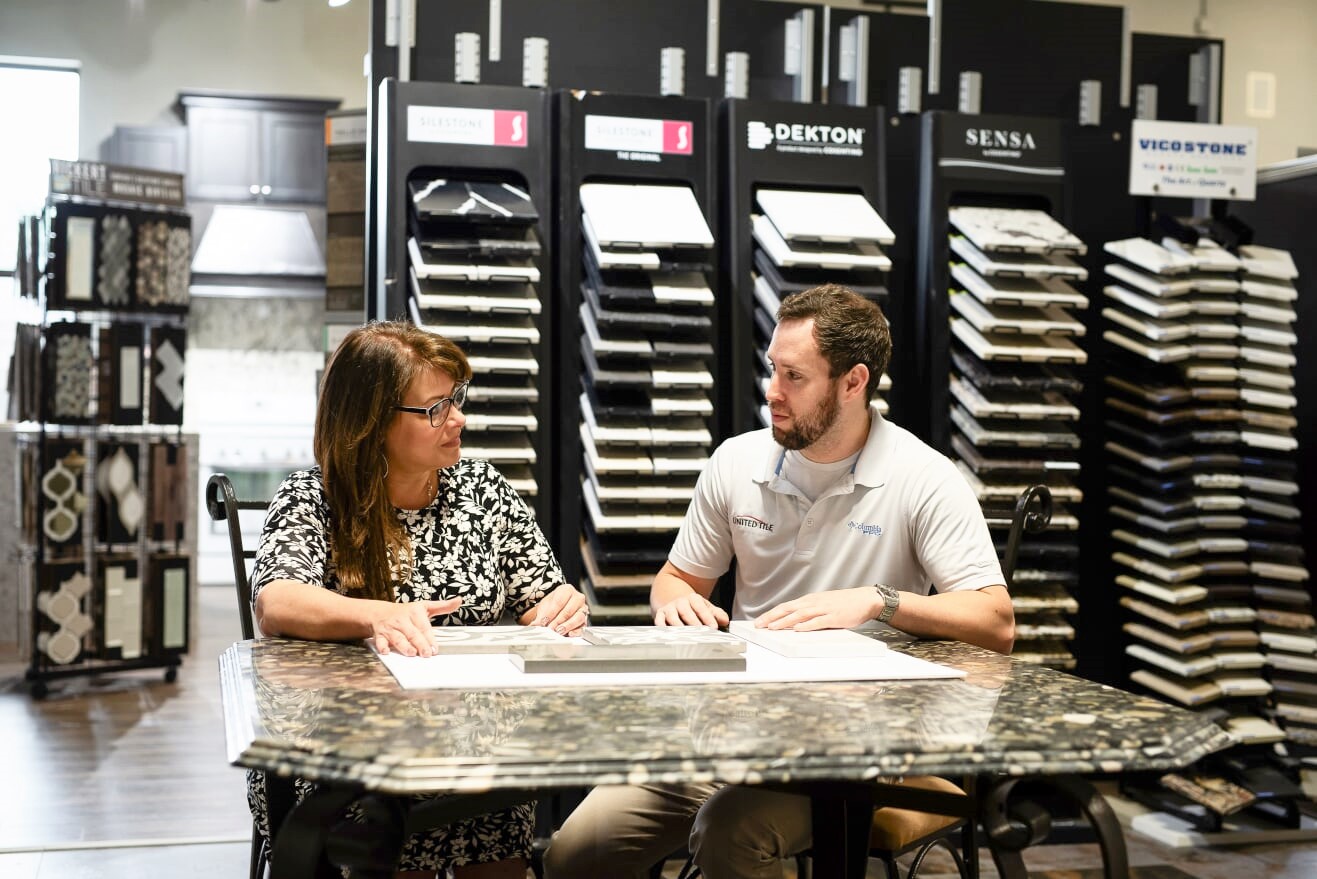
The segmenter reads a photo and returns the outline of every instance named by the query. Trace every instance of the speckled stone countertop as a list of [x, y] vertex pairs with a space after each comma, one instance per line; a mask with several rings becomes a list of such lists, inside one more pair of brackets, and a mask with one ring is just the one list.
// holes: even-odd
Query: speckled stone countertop
[[230, 761], [237, 765], [359, 785], [385, 793], [468, 792], [492, 789], [536, 789], [638, 781], [716, 780], [737, 783], [870, 779], [908, 774], [975, 774], [1038, 775], [1181, 767], [1232, 742], [1218, 726], [1176, 707], [954, 642], [897, 642], [896, 649], [967, 672], [961, 680], [790, 684], [711, 684], [696, 686], [590, 687], [504, 691], [401, 690], [385, 667], [364, 646], [271, 639], [237, 643], [221, 656], [221, 679]]

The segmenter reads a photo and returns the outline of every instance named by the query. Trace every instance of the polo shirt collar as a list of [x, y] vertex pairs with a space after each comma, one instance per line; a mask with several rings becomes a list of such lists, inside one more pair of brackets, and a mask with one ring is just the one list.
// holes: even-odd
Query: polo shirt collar
[[[854, 483], [872, 488], [884, 485], [887, 481], [892, 458], [891, 451], [895, 438], [893, 426], [883, 418], [876, 404], [870, 404], [869, 411], [871, 419], [869, 434], [851, 473]], [[780, 474], [786, 451], [782, 446], [771, 439], [772, 433], [770, 428], [764, 432], [769, 439], [768, 452], [765, 456], [763, 469], [754, 481], [760, 484], [771, 484]]]

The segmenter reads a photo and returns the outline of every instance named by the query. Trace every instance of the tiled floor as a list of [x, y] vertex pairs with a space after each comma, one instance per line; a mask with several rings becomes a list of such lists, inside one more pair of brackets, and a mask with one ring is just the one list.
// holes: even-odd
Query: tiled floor
[[[250, 824], [241, 772], [227, 765], [218, 690], [217, 657], [239, 635], [232, 591], [213, 587], [200, 590], [200, 639], [183, 666], [177, 684], [164, 684], [158, 671], [73, 679], [57, 685], [48, 700], [34, 703], [21, 683], [22, 668], [0, 662], [0, 753], [4, 754], [0, 808], [0, 878], [11, 879], [135, 879], [142, 877], [189, 877], [193, 879], [242, 879], [248, 872]], [[1142, 879], [1310, 879], [1317, 876], [1317, 842], [1174, 850], [1133, 832], [1126, 832], [1133, 877]], [[1052, 879], [1100, 879], [1100, 863], [1095, 845], [1049, 845], [1031, 851], [1026, 859], [1032, 873]], [[919, 875], [925, 879], [950, 879], [950, 859], [931, 856]], [[1116, 799], [1113, 804], [1125, 825], [1137, 807]], [[986, 853], [981, 860], [985, 879], [997, 876]], [[879, 863], [873, 862], [868, 876], [883, 877]], [[678, 866], [674, 861], [664, 875], [675, 876]]]

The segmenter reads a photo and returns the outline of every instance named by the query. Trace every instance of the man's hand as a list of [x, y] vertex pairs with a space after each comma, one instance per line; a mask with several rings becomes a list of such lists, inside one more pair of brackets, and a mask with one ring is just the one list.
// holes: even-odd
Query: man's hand
[[655, 611], [654, 622], [656, 626], [693, 626], [726, 627], [730, 620], [725, 611], [697, 593], [692, 592], [672, 600]]
[[871, 586], [863, 586], [815, 593], [777, 605], [764, 613], [755, 622], [756, 627], [772, 629], [793, 629], [799, 631], [851, 628], [876, 618], [882, 599]]
[[381, 607], [371, 622], [371, 642], [382, 656], [394, 651], [405, 656], [432, 656], [435, 651], [430, 621], [431, 617], [450, 614], [461, 605], [461, 597], [440, 601], [390, 602], [376, 602]]

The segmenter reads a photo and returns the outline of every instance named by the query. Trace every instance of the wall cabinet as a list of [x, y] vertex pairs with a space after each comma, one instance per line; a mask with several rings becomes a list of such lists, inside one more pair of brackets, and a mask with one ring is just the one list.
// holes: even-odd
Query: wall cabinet
[[337, 100], [270, 98], [191, 92], [180, 94], [178, 102], [188, 130], [186, 186], [189, 199], [204, 201], [318, 203], [325, 202], [325, 179], [324, 114], [339, 105]]
[[128, 167], [141, 168], [182, 174], [186, 172], [187, 160], [187, 129], [179, 125], [165, 126], [116, 126], [111, 135], [100, 143], [99, 158], [104, 162]]

